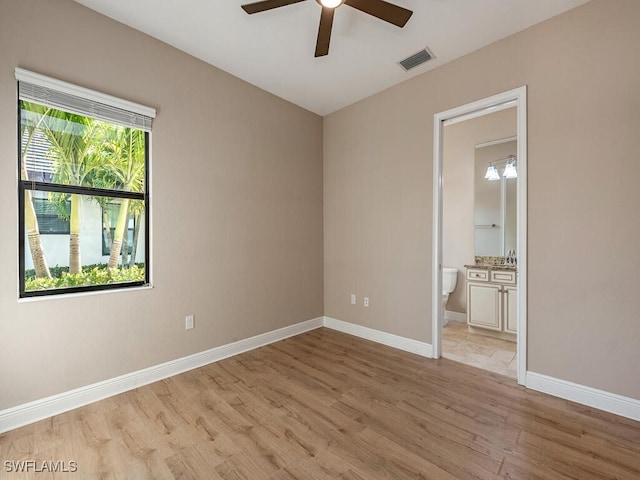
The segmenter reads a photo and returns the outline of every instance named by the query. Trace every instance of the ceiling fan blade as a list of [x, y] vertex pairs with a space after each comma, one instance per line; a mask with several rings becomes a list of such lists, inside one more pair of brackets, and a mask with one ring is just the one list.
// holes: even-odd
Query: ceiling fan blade
[[387, 2], [383, 0], [345, 0], [345, 4], [366, 13], [376, 17], [382, 20], [402, 28], [409, 20], [413, 13], [412, 11], [396, 5]]
[[264, 0], [253, 3], [247, 4], [240, 6], [249, 14], [253, 14], [293, 4], [298, 3], [305, 0]]
[[322, 9], [318, 33], [315, 53], [315, 57], [324, 56], [328, 54], [335, 8], [331, 8], [323, 7]]

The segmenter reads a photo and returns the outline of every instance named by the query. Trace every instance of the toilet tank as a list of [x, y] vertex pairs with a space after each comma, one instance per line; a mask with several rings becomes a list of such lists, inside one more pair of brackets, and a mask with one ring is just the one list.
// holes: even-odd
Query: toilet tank
[[457, 282], [457, 276], [458, 270], [454, 268], [450, 268], [444, 267], [442, 270], [442, 282], [443, 292], [452, 293], [455, 289]]

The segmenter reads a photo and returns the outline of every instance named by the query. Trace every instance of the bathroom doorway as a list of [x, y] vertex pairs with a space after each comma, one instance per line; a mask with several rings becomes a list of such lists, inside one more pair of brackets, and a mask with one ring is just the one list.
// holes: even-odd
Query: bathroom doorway
[[[526, 368], [526, 144], [526, 86], [437, 114], [434, 118], [434, 166], [433, 308], [432, 314], [433, 356], [438, 359], [444, 352], [448, 358], [515, 377], [520, 384], [525, 384]], [[457, 289], [455, 279], [452, 287], [450, 266], [457, 270]], [[489, 178], [492, 169], [495, 176], [493, 183]], [[491, 189], [491, 202], [485, 199]]]

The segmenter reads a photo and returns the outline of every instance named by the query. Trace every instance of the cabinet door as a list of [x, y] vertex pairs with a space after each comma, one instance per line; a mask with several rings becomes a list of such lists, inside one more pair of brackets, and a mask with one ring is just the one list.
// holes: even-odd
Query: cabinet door
[[502, 330], [501, 286], [497, 285], [470, 283], [467, 284], [467, 298], [468, 302], [467, 307], [467, 319], [469, 325], [498, 331]]
[[504, 305], [505, 331], [516, 333], [517, 331], [517, 287], [506, 286], [504, 289], [503, 301]]

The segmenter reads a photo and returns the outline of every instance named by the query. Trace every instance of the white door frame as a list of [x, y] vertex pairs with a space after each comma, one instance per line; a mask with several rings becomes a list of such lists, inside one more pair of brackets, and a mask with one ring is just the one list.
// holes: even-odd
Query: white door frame
[[433, 197], [432, 298], [432, 336], [433, 358], [440, 358], [442, 351], [442, 321], [444, 312], [442, 310], [442, 254], [443, 248], [442, 215], [442, 175], [444, 126], [495, 112], [513, 106], [517, 106], [517, 154], [518, 166], [517, 189], [517, 228], [518, 284], [517, 365], [517, 382], [522, 385], [526, 385], [527, 359], [527, 111], [527, 87], [523, 86], [518, 88], [458, 107], [434, 115], [433, 193]]

